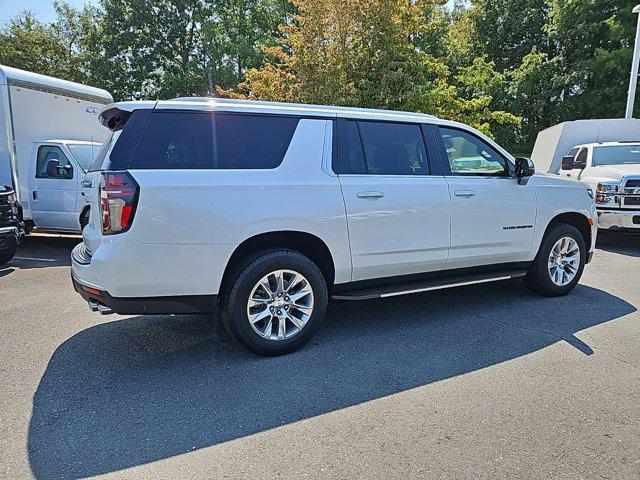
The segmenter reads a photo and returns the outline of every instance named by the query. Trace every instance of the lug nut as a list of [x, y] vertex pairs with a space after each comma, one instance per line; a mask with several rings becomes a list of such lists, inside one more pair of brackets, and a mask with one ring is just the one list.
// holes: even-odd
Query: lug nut
[[277, 313], [277, 315], [281, 315], [282, 313], [282, 311], [278, 310]]

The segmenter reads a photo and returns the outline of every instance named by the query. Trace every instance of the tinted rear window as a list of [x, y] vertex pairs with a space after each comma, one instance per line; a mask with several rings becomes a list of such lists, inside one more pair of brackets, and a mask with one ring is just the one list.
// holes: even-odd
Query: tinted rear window
[[358, 123], [364, 149], [367, 173], [377, 175], [429, 175], [428, 167], [424, 143], [419, 124], [399, 124], [363, 121]]
[[130, 169], [270, 169], [278, 167], [283, 160], [299, 121], [298, 118], [275, 116], [169, 112], [154, 112], [146, 126], [129, 165]]

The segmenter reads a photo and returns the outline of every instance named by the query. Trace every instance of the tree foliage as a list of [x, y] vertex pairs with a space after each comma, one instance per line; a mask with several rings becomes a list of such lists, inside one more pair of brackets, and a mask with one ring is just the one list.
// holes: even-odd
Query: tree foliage
[[[492, 123], [517, 123], [518, 119], [508, 113], [490, 110], [491, 96], [485, 92], [466, 98], [458, 94], [458, 89], [452, 82], [454, 75], [443, 57], [448, 21], [439, 0], [418, 0], [411, 2], [404, 0], [293, 0], [297, 12], [292, 22], [282, 27], [283, 37], [277, 46], [264, 49], [269, 59], [259, 68], [251, 69], [236, 93], [222, 92], [227, 95], [269, 100], [428, 112], [442, 117], [459, 119], [488, 132]], [[470, 87], [477, 79], [469, 77], [465, 85]]]

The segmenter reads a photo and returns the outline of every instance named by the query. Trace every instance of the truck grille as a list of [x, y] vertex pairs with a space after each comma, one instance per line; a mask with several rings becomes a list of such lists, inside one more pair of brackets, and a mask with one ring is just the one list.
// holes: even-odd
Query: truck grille
[[13, 223], [14, 219], [12, 210], [12, 206], [9, 204], [8, 200], [9, 192], [0, 193], [0, 226], [7, 225], [5, 224]]
[[625, 207], [632, 208], [637, 208], [640, 204], [640, 178], [630, 178], [632, 179], [627, 179], [625, 183], [622, 187], [621, 195], [622, 201], [621, 205], [624, 209]]

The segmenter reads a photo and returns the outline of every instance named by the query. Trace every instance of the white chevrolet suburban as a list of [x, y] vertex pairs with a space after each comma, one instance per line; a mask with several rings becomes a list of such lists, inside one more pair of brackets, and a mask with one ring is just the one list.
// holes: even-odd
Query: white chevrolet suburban
[[596, 193], [596, 206], [599, 219], [599, 228], [619, 231], [640, 232], [640, 141], [635, 142], [611, 142], [593, 143], [575, 146], [563, 159], [560, 175], [587, 183]]
[[99, 120], [113, 132], [86, 179], [83, 194], [92, 206], [89, 223], [83, 232], [83, 242], [72, 251], [72, 277], [75, 290], [87, 300], [93, 312], [131, 314], [205, 313], [218, 311], [227, 330], [241, 345], [258, 354], [275, 355], [291, 352], [303, 346], [320, 327], [329, 299], [365, 300], [522, 277], [534, 292], [550, 296], [565, 295], [575, 287], [594, 250], [597, 230], [593, 193], [585, 184], [550, 175], [537, 175], [529, 159], [516, 159], [484, 135], [467, 126], [422, 114], [329, 107], [213, 99], [177, 99], [168, 101], [119, 103], [103, 108]]

